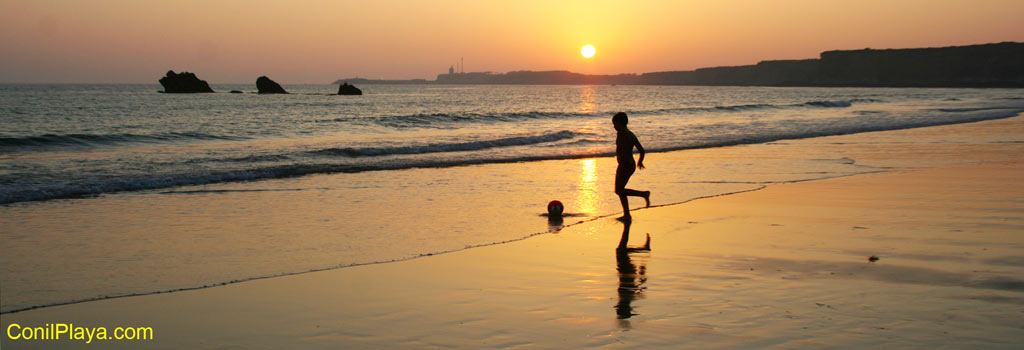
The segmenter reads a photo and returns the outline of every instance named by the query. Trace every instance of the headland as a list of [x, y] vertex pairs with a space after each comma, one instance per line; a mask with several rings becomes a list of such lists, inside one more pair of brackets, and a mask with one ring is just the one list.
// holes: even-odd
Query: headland
[[1003, 42], [999, 43], [933, 48], [836, 50], [822, 52], [819, 58], [796, 60], [766, 60], [753, 65], [702, 68], [689, 71], [671, 71], [606, 75], [581, 74], [563, 70], [551, 71], [514, 71], [505, 73], [483, 72], [451, 72], [438, 75], [435, 80], [416, 79], [408, 80], [382, 80], [351, 78], [338, 80], [335, 85], [345, 81], [355, 84], [514, 84], [537, 85], [693, 85], [716, 86], [808, 86], [835, 87], [961, 87], [1016, 88], [1024, 87], [1024, 43]]

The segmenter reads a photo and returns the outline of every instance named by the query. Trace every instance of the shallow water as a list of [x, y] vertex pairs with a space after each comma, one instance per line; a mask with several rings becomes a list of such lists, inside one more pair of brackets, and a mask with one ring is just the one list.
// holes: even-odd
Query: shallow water
[[[630, 125], [650, 151], [661, 151], [713, 147], [1004, 118], [1024, 109], [1019, 90], [993, 89], [898, 89], [604, 86], [512, 86], [368, 85], [363, 96], [332, 96], [330, 86], [289, 86], [290, 95], [229, 94], [158, 94], [152, 85], [1, 85], [0, 100], [0, 204], [183, 186], [292, 177], [301, 175], [452, 166], [610, 155], [613, 129], [609, 127], [609, 115], [622, 110], [632, 115]], [[216, 86], [216, 90], [247, 89], [243, 86]]]

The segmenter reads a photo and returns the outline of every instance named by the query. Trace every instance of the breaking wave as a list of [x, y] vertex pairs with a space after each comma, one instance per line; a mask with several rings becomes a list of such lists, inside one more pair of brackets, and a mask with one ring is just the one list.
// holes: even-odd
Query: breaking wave
[[469, 151], [481, 150], [494, 148], [531, 145], [552, 142], [574, 138], [579, 134], [568, 130], [534, 136], [522, 136], [488, 140], [448, 143], [442, 143], [413, 146], [383, 147], [353, 148], [331, 148], [310, 152], [315, 154], [330, 155], [337, 155], [351, 157], [369, 157], [378, 156], [435, 153]]

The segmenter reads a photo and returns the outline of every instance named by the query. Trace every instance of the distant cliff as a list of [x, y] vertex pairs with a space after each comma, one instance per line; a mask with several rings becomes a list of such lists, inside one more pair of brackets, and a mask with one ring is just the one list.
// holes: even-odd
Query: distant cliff
[[397, 80], [377, 79], [354, 78], [348, 78], [344, 79], [339, 79], [332, 83], [336, 85], [347, 83], [356, 84], [429, 84], [434, 82], [423, 79]]
[[825, 51], [816, 59], [763, 61], [755, 65], [705, 68], [688, 71], [651, 72], [642, 74], [590, 75], [561, 71], [517, 71], [505, 73], [492, 73], [486, 72], [439, 74], [436, 80], [382, 80], [346, 79], [364, 84], [385, 83], [458, 84], [596, 84], [780, 86], [907, 87], [1024, 87], [1024, 43], [1005, 42], [1003, 43], [937, 48]]
[[882, 50], [829, 51], [822, 53], [817, 74], [818, 84], [827, 85], [856, 86], [989, 87], [1024, 87], [1024, 43], [1007, 43], [938, 48]]
[[744, 66], [703, 68], [692, 71], [676, 71], [645, 73], [637, 77], [637, 84], [664, 85], [722, 85], [745, 86], [785, 86], [818, 85], [820, 80], [818, 73], [821, 65], [818, 59], [763, 61], [756, 65]]

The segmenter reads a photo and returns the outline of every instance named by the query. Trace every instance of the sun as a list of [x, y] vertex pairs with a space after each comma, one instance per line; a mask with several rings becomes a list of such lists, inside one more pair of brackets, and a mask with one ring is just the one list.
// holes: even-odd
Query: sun
[[586, 58], [590, 58], [594, 56], [596, 52], [595, 46], [588, 44], [582, 47], [580, 52], [582, 56]]

